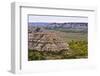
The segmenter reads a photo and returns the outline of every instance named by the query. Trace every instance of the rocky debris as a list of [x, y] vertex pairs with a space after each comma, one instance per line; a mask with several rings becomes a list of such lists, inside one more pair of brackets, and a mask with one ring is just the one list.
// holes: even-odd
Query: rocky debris
[[32, 50], [43, 51], [55, 51], [68, 50], [68, 44], [59, 36], [54, 32], [52, 31], [47, 30], [41, 27], [38, 27], [33, 30], [31, 29], [28, 29], [28, 48]]

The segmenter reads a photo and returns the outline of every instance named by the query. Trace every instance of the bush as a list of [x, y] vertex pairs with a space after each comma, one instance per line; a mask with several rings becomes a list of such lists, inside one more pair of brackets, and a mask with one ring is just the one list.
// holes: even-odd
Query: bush
[[28, 57], [29, 57], [28, 60], [45, 60], [45, 58], [40, 52], [32, 50], [29, 50]]
[[82, 57], [84, 56], [85, 58], [88, 54], [88, 45], [87, 41], [74, 41], [72, 40], [69, 44], [70, 49], [72, 50], [71, 53], [72, 55], [78, 57], [76, 56], [81, 56], [79, 57], [83, 56]]

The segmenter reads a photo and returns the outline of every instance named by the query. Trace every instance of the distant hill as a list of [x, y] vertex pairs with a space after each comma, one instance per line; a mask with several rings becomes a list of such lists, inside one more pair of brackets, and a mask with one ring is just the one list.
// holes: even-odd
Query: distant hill
[[88, 23], [81, 23], [83, 22], [79, 23], [74, 22], [66, 23], [47, 23], [39, 22], [41, 23], [34, 22], [32, 23], [28, 23], [29, 26], [38, 27], [44, 27], [50, 29], [62, 28], [67, 29], [88, 29]]

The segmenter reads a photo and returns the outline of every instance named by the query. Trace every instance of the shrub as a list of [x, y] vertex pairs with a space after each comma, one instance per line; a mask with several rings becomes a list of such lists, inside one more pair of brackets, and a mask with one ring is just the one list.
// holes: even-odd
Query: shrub
[[27, 59], [32, 60], [45, 60], [45, 58], [39, 51], [29, 50], [28, 56], [29, 58]]
[[88, 55], [88, 45], [87, 41], [74, 41], [72, 40], [69, 44], [70, 49], [72, 50], [71, 53], [72, 54], [75, 56], [83, 56], [81, 57], [85, 56], [84, 57]]

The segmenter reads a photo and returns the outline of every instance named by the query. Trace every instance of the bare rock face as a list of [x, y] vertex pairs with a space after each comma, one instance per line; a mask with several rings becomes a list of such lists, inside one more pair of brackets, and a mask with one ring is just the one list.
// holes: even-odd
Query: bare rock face
[[36, 27], [34, 31], [30, 29], [28, 29], [28, 49], [40, 51], [55, 51], [68, 50], [68, 44], [59, 36], [55, 33], [56, 32], [51, 31], [38, 27], [37, 28]]

